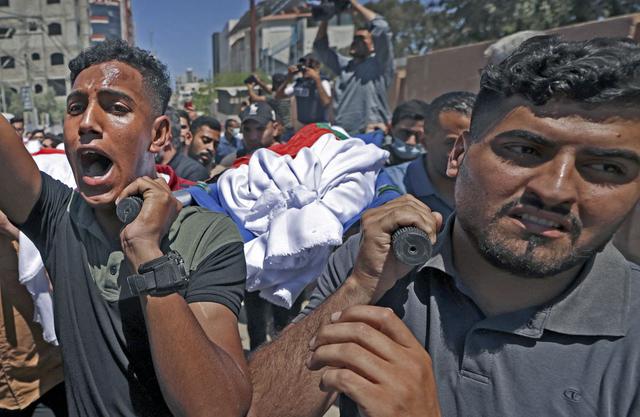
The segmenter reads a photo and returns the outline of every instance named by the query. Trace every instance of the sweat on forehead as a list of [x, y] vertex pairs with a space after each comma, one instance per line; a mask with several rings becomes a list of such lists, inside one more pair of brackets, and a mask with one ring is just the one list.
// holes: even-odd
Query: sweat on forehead
[[91, 66], [112, 61], [116, 61], [127, 65], [138, 71], [142, 77], [145, 88], [152, 102], [152, 107], [157, 116], [164, 113], [171, 95], [170, 79], [167, 67], [148, 52], [137, 47], [133, 47], [121, 40], [109, 40], [83, 50], [78, 56], [69, 62], [70, 76], [72, 85], [80, 73]]

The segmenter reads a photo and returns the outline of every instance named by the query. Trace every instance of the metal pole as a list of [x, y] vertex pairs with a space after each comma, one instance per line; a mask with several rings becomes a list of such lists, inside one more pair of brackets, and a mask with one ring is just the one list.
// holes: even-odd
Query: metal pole
[[256, 13], [255, 0], [250, 0], [250, 18], [251, 22], [250, 31], [250, 35], [251, 71], [254, 72], [256, 71], [256, 28], [257, 24], [256, 19]]

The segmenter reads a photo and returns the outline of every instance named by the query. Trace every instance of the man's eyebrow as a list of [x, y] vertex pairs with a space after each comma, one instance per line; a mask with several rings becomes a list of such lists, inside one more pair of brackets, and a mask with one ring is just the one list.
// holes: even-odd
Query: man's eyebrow
[[99, 90], [98, 95], [108, 95], [115, 96], [120, 99], [121, 99], [130, 103], [135, 103], [135, 100], [125, 93], [120, 91], [108, 88], [103, 88]]
[[591, 156], [610, 158], [621, 158], [629, 160], [640, 166], [640, 156], [635, 152], [629, 150], [621, 149], [608, 149], [588, 147], [583, 151], [587, 154]]
[[537, 144], [545, 146], [555, 146], [556, 144], [548, 139], [542, 136], [536, 134], [529, 131], [523, 130], [509, 130], [511, 131], [502, 132], [495, 136], [495, 138], [519, 138], [523, 139], [528, 140]]
[[72, 91], [67, 97], [67, 103], [75, 99], [80, 99], [86, 97], [86, 94], [80, 91], [76, 90], [77, 91]]

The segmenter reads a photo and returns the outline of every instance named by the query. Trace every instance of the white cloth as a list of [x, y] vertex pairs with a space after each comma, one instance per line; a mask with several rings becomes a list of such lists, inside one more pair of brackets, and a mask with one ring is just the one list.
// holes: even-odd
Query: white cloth
[[[19, 280], [27, 289], [32, 297], [34, 304], [34, 321], [41, 324], [43, 331], [43, 337], [45, 341], [57, 345], [53, 316], [53, 304], [50, 289], [50, 285], [41, 256], [34, 244], [21, 232], [19, 238], [18, 263]], [[76, 188], [73, 173], [65, 154], [42, 154], [33, 157], [40, 170], [59, 180], [72, 188]]]
[[324, 134], [309, 148], [303, 148], [294, 159], [287, 155], [282, 156], [266, 149], [255, 151], [247, 165], [225, 172], [217, 182], [222, 204], [235, 221], [258, 237], [244, 244], [247, 264], [247, 290], [260, 292], [261, 296], [272, 303], [289, 308], [307, 284], [319, 276], [327, 262], [332, 246], [342, 244], [343, 225], [369, 205], [375, 194], [376, 176], [388, 157], [388, 152], [358, 139], [337, 140], [333, 134]]

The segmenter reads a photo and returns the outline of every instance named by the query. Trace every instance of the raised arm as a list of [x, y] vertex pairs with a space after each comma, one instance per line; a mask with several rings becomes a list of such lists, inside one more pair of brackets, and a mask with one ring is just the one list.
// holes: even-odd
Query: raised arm
[[341, 59], [337, 52], [329, 47], [329, 41], [327, 33], [328, 23], [327, 21], [322, 21], [319, 25], [317, 33], [313, 45], [313, 50], [321, 62], [332, 71], [335, 75], [339, 75], [341, 71]]
[[376, 59], [384, 69], [385, 81], [389, 86], [393, 79], [395, 69], [392, 40], [389, 24], [382, 16], [378, 15], [373, 11], [360, 4], [357, 0], [350, 0], [354, 10], [363, 16], [368, 23], [374, 45]]
[[251, 83], [247, 83], [246, 85], [248, 92], [250, 102], [255, 103], [253, 102], [267, 101], [267, 97], [265, 96], [261, 96], [256, 93], [254, 89], [255, 84]]
[[13, 223], [24, 223], [27, 219], [40, 194], [41, 184], [41, 179], [39, 170], [14, 129], [4, 117], [0, 115], [0, 177], [4, 179], [0, 184], [0, 208]]

